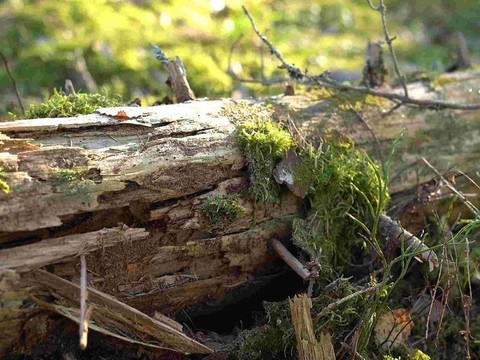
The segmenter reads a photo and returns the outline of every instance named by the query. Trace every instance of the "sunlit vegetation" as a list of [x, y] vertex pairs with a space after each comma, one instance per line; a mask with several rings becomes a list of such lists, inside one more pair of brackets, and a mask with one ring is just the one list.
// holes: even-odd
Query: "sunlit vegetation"
[[[301, 3], [272, 0], [246, 0], [242, 2], [218, 0], [204, 1], [115, 1], [7, 0], [0, 4], [0, 29], [3, 35], [2, 50], [9, 61], [23, 99], [27, 104], [48, 98], [54, 88], [61, 88], [66, 78], [71, 78], [76, 86], [84, 92], [97, 92], [103, 89], [123, 95], [125, 99], [139, 97], [147, 103], [168, 94], [165, 71], [153, 56], [151, 44], [157, 44], [170, 56], [179, 55], [185, 62], [193, 90], [200, 96], [228, 96], [240, 85], [226, 73], [231, 45], [242, 35], [231, 58], [231, 70], [241, 78], [261, 77], [261, 57], [260, 44], [241, 8], [242, 3], [250, 10], [258, 26], [278, 47], [290, 62], [311, 72], [330, 70], [360, 71], [367, 40], [377, 41], [383, 38], [379, 16], [362, 0], [347, 1], [329, 0]], [[473, 54], [480, 52], [475, 27], [477, 20], [475, 9], [480, 8], [480, 0], [466, 0], [460, 4], [452, 0], [438, 0], [422, 3], [396, 0], [387, 2], [391, 32], [399, 36], [395, 42], [402, 64], [407, 69], [441, 70], [449, 65], [449, 40], [455, 31], [464, 31]], [[10, 82], [5, 71], [0, 71], [0, 103], [11, 110], [15, 102]], [[277, 62], [269, 56], [267, 49], [263, 49], [265, 76], [278, 75]], [[251, 85], [251, 94], [278, 92], [279, 88], [267, 89]]]

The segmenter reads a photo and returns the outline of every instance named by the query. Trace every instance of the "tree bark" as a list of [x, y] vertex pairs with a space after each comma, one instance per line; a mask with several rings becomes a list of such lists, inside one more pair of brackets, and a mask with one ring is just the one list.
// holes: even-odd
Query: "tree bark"
[[[13, 348], [19, 341], [26, 320], [38, 311], [38, 307], [23, 305], [32, 302], [30, 295], [38, 296], [52, 290], [34, 275], [40, 267], [71, 283], [79, 284], [79, 255], [86, 254], [89, 286], [152, 317], [155, 313], [172, 314], [199, 305], [213, 308], [235, 290], [246, 288], [254, 282], [254, 276], [275, 274], [274, 261], [276, 257], [270, 247], [270, 238], [289, 239], [291, 220], [301, 212], [301, 200], [291, 194], [284, 197], [280, 203], [260, 204], [241, 198], [240, 202], [246, 211], [245, 216], [220, 224], [213, 224], [201, 209], [208, 197], [238, 193], [249, 185], [245, 162], [236, 142], [234, 119], [221, 109], [236, 105], [232, 100], [214, 100], [155, 107], [100, 109], [93, 114], [71, 118], [34, 119], [0, 123], [0, 177], [9, 187], [10, 193], [0, 192], [0, 324], [9, 330], [6, 337], [0, 337], [0, 353]], [[401, 108], [388, 115], [383, 111], [394, 105], [386, 100], [349, 94], [334, 96], [311, 92], [304, 95], [275, 98], [259, 104], [272, 104], [280, 120], [290, 117], [308, 140], [312, 141], [326, 130], [333, 128], [351, 136], [357, 144], [377, 159], [386, 159], [391, 143], [405, 127], [407, 131], [392, 165], [391, 190], [400, 193], [433, 175], [417, 161], [424, 155], [442, 172], [454, 164], [466, 172], [474, 173], [479, 126], [477, 112], [441, 111]], [[448, 97], [453, 101], [476, 101], [479, 97], [468, 89], [479, 89], [480, 72], [444, 75], [442, 91], [430, 92], [426, 85], [412, 84], [409, 90], [413, 97]], [[71, 303], [73, 294], [57, 294], [57, 298]], [[351, 102], [356, 113], [343, 105]]]

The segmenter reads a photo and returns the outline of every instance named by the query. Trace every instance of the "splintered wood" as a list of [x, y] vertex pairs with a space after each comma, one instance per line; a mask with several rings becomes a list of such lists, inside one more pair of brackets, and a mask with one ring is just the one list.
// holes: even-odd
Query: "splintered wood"
[[335, 353], [331, 339], [331, 335], [327, 332], [322, 332], [319, 339], [316, 338], [311, 315], [312, 301], [306, 294], [302, 294], [294, 297], [295, 298], [289, 300], [292, 321], [295, 329], [297, 343], [298, 359], [301, 360], [335, 360], [336, 358]]

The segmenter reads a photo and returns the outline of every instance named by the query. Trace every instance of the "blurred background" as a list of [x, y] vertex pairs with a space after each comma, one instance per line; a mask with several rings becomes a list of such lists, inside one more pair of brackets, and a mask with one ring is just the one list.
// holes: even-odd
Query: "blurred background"
[[[311, 73], [317, 73], [327, 70], [361, 73], [367, 42], [383, 40], [380, 14], [370, 9], [366, 0], [325, 0], [298, 2], [283, 0], [249, 0], [239, 1], [215, 0], [1, 0], [0, 5], [0, 45], [17, 83], [20, 95], [26, 105], [46, 100], [54, 88], [63, 88], [66, 78], [72, 79], [77, 91], [120, 93], [126, 101], [138, 96], [146, 105], [170, 93], [165, 83], [167, 75], [160, 63], [154, 58], [151, 43], [160, 46], [169, 57], [180, 56], [186, 65], [191, 85], [198, 97], [230, 97], [235, 90], [254, 96], [282, 91], [282, 86], [267, 88], [256, 85], [242, 85], [226, 73], [230, 59], [231, 71], [241, 78], [257, 78], [261, 76], [263, 58], [264, 76], [269, 77], [283, 75], [277, 68], [278, 64], [261, 45], [240, 6], [245, 5], [252, 14], [258, 27], [277, 47], [289, 61]], [[406, 73], [417, 71], [443, 71], [453, 63], [454, 39], [456, 32], [462, 32], [466, 38], [472, 61], [477, 63], [480, 52], [480, 0], [386, 0], [390, 33], [398, 37], [394, 43], [402, 69]], [[12, 86], [2, 61], [0, 69], [0, 117], [8, 111], [18, 110]]]

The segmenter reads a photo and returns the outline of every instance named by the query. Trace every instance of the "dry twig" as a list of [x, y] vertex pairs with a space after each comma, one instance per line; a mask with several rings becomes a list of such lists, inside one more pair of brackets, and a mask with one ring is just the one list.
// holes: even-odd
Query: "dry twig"
[[0, 51], [0, 56], [2, 59], [4, 63], [5, 68], [10, 79], [12, 83], [17, 99], [18, 102], [23, 114], [25, 114], [25, 111], [20, 97], [18, 91], [16, 83], [14, 78], [9, 68], [8, 62], [5, 56], [1, 50]]
[[87, 276], [86, 261], [85, 256], [83, 253], [80, 257], [81, 272], [80, 273], [80, 321], [79, 325], [80, 347], [82, 350], [86, 349], [88, 340], [88, 328], [87, 307], [86, 303], [88, 295], [87, 288]]
[[[331, 88], [344, 91], [354, 91], [385, 98], [402, 105], [420, 107], [439, 110], [444, 109], [471, 110], [476, 110], [480, 109], [480, 104], [460, 103], [437, 100], [419, 99], [413, 99], [408, 96], [395, 93], [372, 89], [364, 86], [357, 86], [348, 84], [340, 83], [330, 78], [328, 71], [318, 75], [309, 75], [292, 64], [288, 63], [281, 54], [265, 36], [261, 34], [257, 28], [251, 15], [245, 7], [242, 8], [249, 19], [253, 29], [257, 35], [267, 46], [272, 54], [279, 60], [281, 64], [279, 68], [287, 70], [291, 80], [310, 85], [318, 85], [327, 88]], [[249, 82], [263, 83], [261, 81], [250, 79]]]
[[383, 31], [384, 31], [385, 41], [389, 48], [390, 53], [394, 64], [395, 71], [400, 81], [403, 88], [405, 97], [409, 98], [408, 90], [405, 82], [405, 78], [401, 74], [399, 68], [398, 63], [394, 49], [392, 44], [396, 37], [390, 37], [388, 30], [386, 16], [386, 7], [384, 4], [384, 0], [379, 0], [379, 6], [374, 6], [371, 0], [367, 0], [370, 7], [374, 10], [378, 11], [381, 15]]
[[308, 280], [310, 276], [310, 272], [306, 270], [304, 266], [300, 262], [300, 261], [293, 256], [277, 239], [271, 239], [272, 246], [275, 251], [286, 264], [293, 270], [304, 280]]

